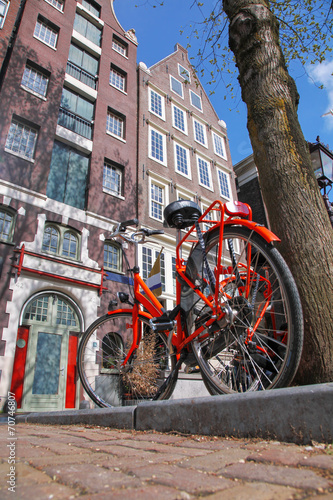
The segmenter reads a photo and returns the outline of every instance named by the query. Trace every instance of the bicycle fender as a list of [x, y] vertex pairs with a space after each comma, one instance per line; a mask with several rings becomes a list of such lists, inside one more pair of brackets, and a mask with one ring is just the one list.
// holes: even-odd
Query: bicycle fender
[[[109, 311], [108, 312], [107, 314], [110, 315], [117, 313], [132, 313], [133, 311], [133, 309], [125, 308], [123, 309], [117, 309]], [[145, 311], [139, 311], [139, 315], [142, 316], [143, 316], [148, 319], [151, 319], [153, 316], [149, 313]]]
[[277, 237], [274, 233], [265, 227], [258, 224], [258, 223], [244, 219], [233, 219], [225, 221], [224, 226], [244, 226], [251, 230], [252, 230], [262, 237], [265, 241], [269, 243], [276, 242], [281, 242], [281, 239]]

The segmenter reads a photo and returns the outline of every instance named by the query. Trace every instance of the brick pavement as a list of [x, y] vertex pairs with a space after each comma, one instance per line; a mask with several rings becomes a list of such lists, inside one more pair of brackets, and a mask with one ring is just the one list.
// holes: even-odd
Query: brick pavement
[[[14, 436], [10, 436], [7, 424], [0, 424], [0, 499], [72, 499], [79, 497], [85, 500], [129, 498], [133, 500], [167, 500], [203, 498], [210, 500], [274, 500], [333, 499], [333, 446], [315, 443], [310, 446], [302, 446], [269, 441], [200, 436], [189, 436], [151, 432], [128, 431], [88, 425], [46, 425], [21, 423], [16, 425]], [[15, 493], [8, 490], [10, 479], [15, 479]], [[15, 460], [15, 465], [10, 465], [9, 460]]]

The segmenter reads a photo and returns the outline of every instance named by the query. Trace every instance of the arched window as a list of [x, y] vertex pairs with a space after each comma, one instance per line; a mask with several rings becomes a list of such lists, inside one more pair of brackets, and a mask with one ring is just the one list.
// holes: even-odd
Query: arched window
[[13, 232], [15, 219], [15, 215], [13, 211], [12, 210], [1, 207], [0, 210], [0, 240], [8, 242], [12, 241]]
[[104, 247], [104, 268], [107, 269], [113, 270], [118, 272], [122, 272], [122, 251], [121, 246], [114, 243], [109, 242], [105, 242]]
[[120, 335], [114, 332], [110, 332], [104, 336], [102, 343], [103, 357], [103, 368], [116, 370], [115, 369], [119, 368], [118, 363], [122, 358], [123, 348], [124, 348], [122, 339]]
[[67, 258], [74, 259], [79, 259], [79, 245], [80, 239], [79, 234], [75, 230], [71, 230], [58, 224], [53, 223], [51, 224], [46, 224], [43, 237], [42, 251]]

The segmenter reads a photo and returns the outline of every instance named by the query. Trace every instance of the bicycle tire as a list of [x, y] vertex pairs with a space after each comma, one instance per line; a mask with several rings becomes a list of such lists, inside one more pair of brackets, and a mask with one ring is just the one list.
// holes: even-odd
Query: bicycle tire
[[[225, 272], [222, 288], [228, 295], [222, 305], [228, 313], [219, 323], [217, 321], [203, 331], [192, 343], [192, 349], [207, 389], [212, 395], [270, 389], [288, 386], [292, 381], [299, 365], [303, 343], [303, 317], [301, 304], [297, 288], [288, 266], [276, 248], [269, 244], [255, 232], [240, 226], [224, 226], [222, 262]], [[202, 259], [202, 251], [197, 244], [188, 260], [186, 273], [191, 279], [207, 283], [207, 278]], [[216, 267], [219, 236], [219, 229], [205, 234], [206, 255], [212, 269]], [[211, 309], [207, 306], [201, 307], [199, 302], [190, 311], [192, 332], [211, 317]], [[257, 321], [265, 306], [267, 308], [249, 341], [248, 333]], [[245, 257], [250, 244], [251, 263]], [[249, 292], [246, 297], [244, 291], [248, 285]]]
[[[142, 336], [139, 346], [131, 361], [127, 363], [125, 368], [121, 366], [132, 344], [132, 314], [130, 309], [129, 312], [116, 312], [107, 314], [97, 319], [85, 332], [79, 345], [78, 354], [78, 371], [83, 386], [88, 395], [95, 404], [101, 407], [126, 406], [135, 405], [141, 402], [154, 399], [160, 388], [175, 365], [177, 359], [173, 351], [170, 355], [165, 333], [154, 333], [149, 325], [149, 319], [139, 313], [139, 319]], [[166, 386], [156, 399], [169, 399], [174, 389], [178, 375], [178, 370], [170, 379]]]

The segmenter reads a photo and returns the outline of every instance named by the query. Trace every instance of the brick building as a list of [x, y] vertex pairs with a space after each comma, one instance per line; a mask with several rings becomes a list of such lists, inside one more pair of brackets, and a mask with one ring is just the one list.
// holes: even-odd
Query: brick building
[[[144, 226], [162, 228], [164, 206], [176, 199], [194, 199], [204, 210], [215, 198], [232, 199], [236, 194], [225, 123], [218, 118], [205, 92], [192, 73], [186, 50], [177, 45], [174, 53], [148, 69], [143, 63], [136, 64], [137, 43], [134, 30], [125, 31], [118, 23], [111, 0], [28, 0], [17, 3], [16, 15], [10, 18], [10, 10], [16, 2], [11, 0], [3, 29], [8, 21], [8, 33], [12, 33], [12, 19], [19, 20], [12, 52], [2, 51], [8, 62], [2, 66], [2, 79], [0, 121], [0, 371], [0, 389], [1, 405], [5, 402], [8, 391], [15, 393], [19, 411], [43, 411], [77, 407], [85, 396], [77, 380], [76, 357], [80, 334], [99, 316], [107, 311], [109, 303], [119, 290], [129, 291], [122, 246], [107, 238], [116, 221], [138, 217]], [[167, 308], [173, 308], [174, 296], [175, 232], [167, 228], [165, 235], [140, 249], [141, 269], [146, 277], [162, 245], [163, 302]]]
[[[115, 221], [132, 218], [136, 215], [136, 55], [137, 43], [133, 31], [125, 32], [116, 20], [111, 1], [28, 0], [5, 75], [1, 93], [0, 134], [0, 206], [1, 306], [0, 395], [3, 403], [9, 390], [15, 392], [19, 408], [23, 410], [47, 410], [77, 407], [82, 396], [76, 383], [75, 360], [79, 334], [103, 311], [123, 277], [121, 248], [106, 239]], [[103, 267], [109, 279], [103, 280]], [[11, 2], [5, 22], [9, 21]]]

